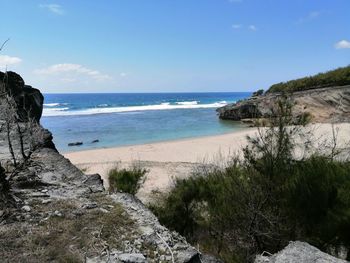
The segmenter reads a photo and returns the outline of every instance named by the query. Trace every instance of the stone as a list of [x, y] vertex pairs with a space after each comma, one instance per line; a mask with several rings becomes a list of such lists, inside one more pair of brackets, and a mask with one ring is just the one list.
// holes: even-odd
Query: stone
[[90, 143], [98, 143], [99, 141], [97, 138], [96, 140], [94, 140]]
[[110, 213], [107, 209], [101, 208], [98, 209], [103, 213]]
[[71, 142], [73, 143], [68, 143], [69, 148], [70, 147], [75, 146], [79, 146], [83, 145], [83, 142]]
[[129, 254], [126, 253], [118, 255], [118, 259], [121, 261], [125, 263], [146, 263], [147, 261], [143, 254], [137, 253], [131, 253]]
[[58, 217], [62, 217], [63, 215], [60, 211], [56, 210], [54, 213], [54, 215]]
[[86, 175], [86, 179], [83, 181], [84, 185], [88, 186], [90, 188], [91, 192], [95, 193], [96, 192], [100, 192], [104, 191], [103, 182], [103, 181], [100, 175], [98, 174], [93, 174], [89, 175]]
[[290, 242], [289, 245], [279, 252], [271, 256], [262, 256], [260, 255], [255, 258], [255, 263], [282, 263], [286, 262], [291, 263], [346, 263], [347, 261], [337, 258], [325, 253], [305, 242], [296, 241], [294, 242]]
[[50, 199], [44, 199], [46, 200], [42, 200], [42, 204], [47, 204], [52, 202], [52, 200]]
[[85, 209], [92, 209], [97, 208], [97, 204], [95, 203], [86, 203], [88, 204], [84, 204], [82, 207]]
[[30, 212], [31, 211], [31, 207], [27, 205], [26, 205], [21, 208], [21, 209], [26, 212]]

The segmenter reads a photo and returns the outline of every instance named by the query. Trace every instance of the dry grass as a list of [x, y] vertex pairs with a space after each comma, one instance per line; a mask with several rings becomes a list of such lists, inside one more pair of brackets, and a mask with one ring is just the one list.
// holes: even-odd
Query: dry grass
[[75, 204], [73, 200], [58, 201], [45, 205], [37, 204], [34, 206], [36, 214], [59, 211], [63, 216], [51, 216], [46, 220], [36, 224], [20, 223], [16, 223], [0, 227], [0, 254], [1, 262], [84, 262], [86, 257], [96, 256], [112, 248], [121, 249], [123, 238], [129, 238], [133, 228], [133, 223], [126, 215], [122, 208], [113, 202], [105, 196], [97, 195], [94, 201], [97, 201], [100, 207], [108, 209], [108, 213], [102, 211], [98, 208], [94, 209], [83, 209]]

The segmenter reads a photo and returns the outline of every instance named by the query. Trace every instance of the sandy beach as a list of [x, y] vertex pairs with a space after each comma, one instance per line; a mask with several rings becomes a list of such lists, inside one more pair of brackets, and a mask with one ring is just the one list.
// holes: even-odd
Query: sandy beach
[[[235, 153], [239, 153], [242, 148], [247, 144], [247, 136], [254, 136], [257, 132], [257, 128], [247, 128], [247, 129], [235, 132], [220, 135], [170, 141], [139, 145], [99, 149], [73, 152], [64, 154], [71, 162], [87, 173], [99, 173], [104, 180], [105, 186], [109, 187], [106, 178], [108, 171], [117, 165], [121, 167], [126, 167], [136, 162], [149, 170], [143, 186], [138, 193], [138, 197], [144, 201], [148, 199], [150, 194], [154, 191], [164, 191], [171, 186], [172, 178], [177, 177], [183, 178], [189, 176], [192, 170], [195, 166], [204, 162], [214, 162], [219, 158], [225, 158]], [[307, 127], [320, 142], [332, 139], [332, 126], [329, 124], [312, 124]], [[339, 147], [345, 147], [350, 139], [350, 123], [336, 124], [335, 129], [338, 134], [337, 139]]]

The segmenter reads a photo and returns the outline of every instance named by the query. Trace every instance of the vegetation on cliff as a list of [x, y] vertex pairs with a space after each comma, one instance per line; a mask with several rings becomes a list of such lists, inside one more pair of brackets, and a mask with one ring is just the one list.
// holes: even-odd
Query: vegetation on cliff
[[320, 73], [316, 75], [280, 83], [272, 85], [267, 92], [290, 92], [307, 90], [312, 89], [328, 87], [335, 86], [339, 86], [350, 85], [350, 66], [346, 66], [348, 67], [343, 67], [323, 73]]
[[144, 180], [144, 177], [147, 172], [147, 170], [142, 168], [141, 167], [137, 165], [133, 165], [130, 169], [120, 169], [117, 167], [112, 169], [108, 172], [109, 190], [111, 192], [122, 192], [131, 194], [135, 195], [140, 188]]
[[270, 127], [259, 130], [259, 137], [249, 139], [249, 146], [244, 149], [244, 158], [233, 157], [227, 165], [205, 165], [190, 178], [176, 180], [175, 187], [152, 208], [162, 223], [184, 235], [195, 244], [198, 243], [201, 248], [219, 256], [226, 262], [241, 262], [252, 261], [256, 255], [265, 251], [273, 253], [285, 246], [291, 240], [304, 240], [323, 250], [328, 250], [342, 246], [350, 249], [350, 200], [348, 196], [350, 189], [350, 161], [337, 161], [336, 138], [327, 153], [314, 152], [308, 147], [308, 143], [303, 144], [302, 152], [306, 153], [300, 158], [295, 158], [294, 152], [299, 145], [296, 138], [305, 136], [299, 126], [290, 126], [293, 120], [291, 104], [285, 101], [276, 105], [276, 116], [269, 121]]

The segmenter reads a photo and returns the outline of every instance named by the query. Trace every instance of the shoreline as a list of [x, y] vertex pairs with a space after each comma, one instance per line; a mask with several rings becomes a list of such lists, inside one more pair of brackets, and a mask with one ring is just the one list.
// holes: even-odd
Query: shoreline
[[79, 153], [98, 150], [114, 149], [121, 148], [129, 147], [142, 146], [152, 144], [167, 143], [174, 142], [191, 140], [208, 138], [209, 137], [214, 137], [242, 132], [244, 132], [251, 129], [256, 129], [256, 127], [250, 127], [246, 124], [243, 124], [239, 122], [241, 121], [230, 121], [240, 123], [240, 127], [239, 128], [235, 128], [235, 130], [214, 134], [207, 135], [193, 136], [184, 137], [180, 138], [168, 139], [162, 139], [154, 141], [147, 142], [141, 143], [134, 143], [122, 145], [108, 146], [103, 146], [95, 148], [87, 149], [79, 149], [78, 147], [80, 146], [73, 146], [78, 150], [73, 150], [69, 151], [59, 150], [59, 152], [63, 155], [69, 155], [75, 153]]
[[[138, 196], [142, 201], [147, 202], [154, 191], [163, 192], [170, 188], [174, 178], [184, 178], [188, 177], [196, 166], [205, 163], [211, 163], [224, 160], [236, 153], [241, 154], [241, 150], [247, 143], [247, 136], [254, 136], [257, 132], [257, 128], [248, 128], [223, 134], [181, 139], [127, 146], [95, 149], [63, 153], [64, 157], [68, 158], [72, 163], [89, 174], [100, 174], [104, 182], [105, 187], [108, 188], [108, 171], [117, 166], [121, 168], [126, 168], [133, 164], [138, 163], [149, 171], [146, 175], [146, 180], [139, 192]], [[325, 139], [329, 140], [332, 136], [332, 128], [331, 124], [319, 123], [308, 125], [306, 129], [312, 131], [312, 134], [319, 140], [318, 143]], [[349, 141], [350, 127], [350, 123], [340, 123], [335, 125], [339, 130], [339, 145], [346, 145]]]

